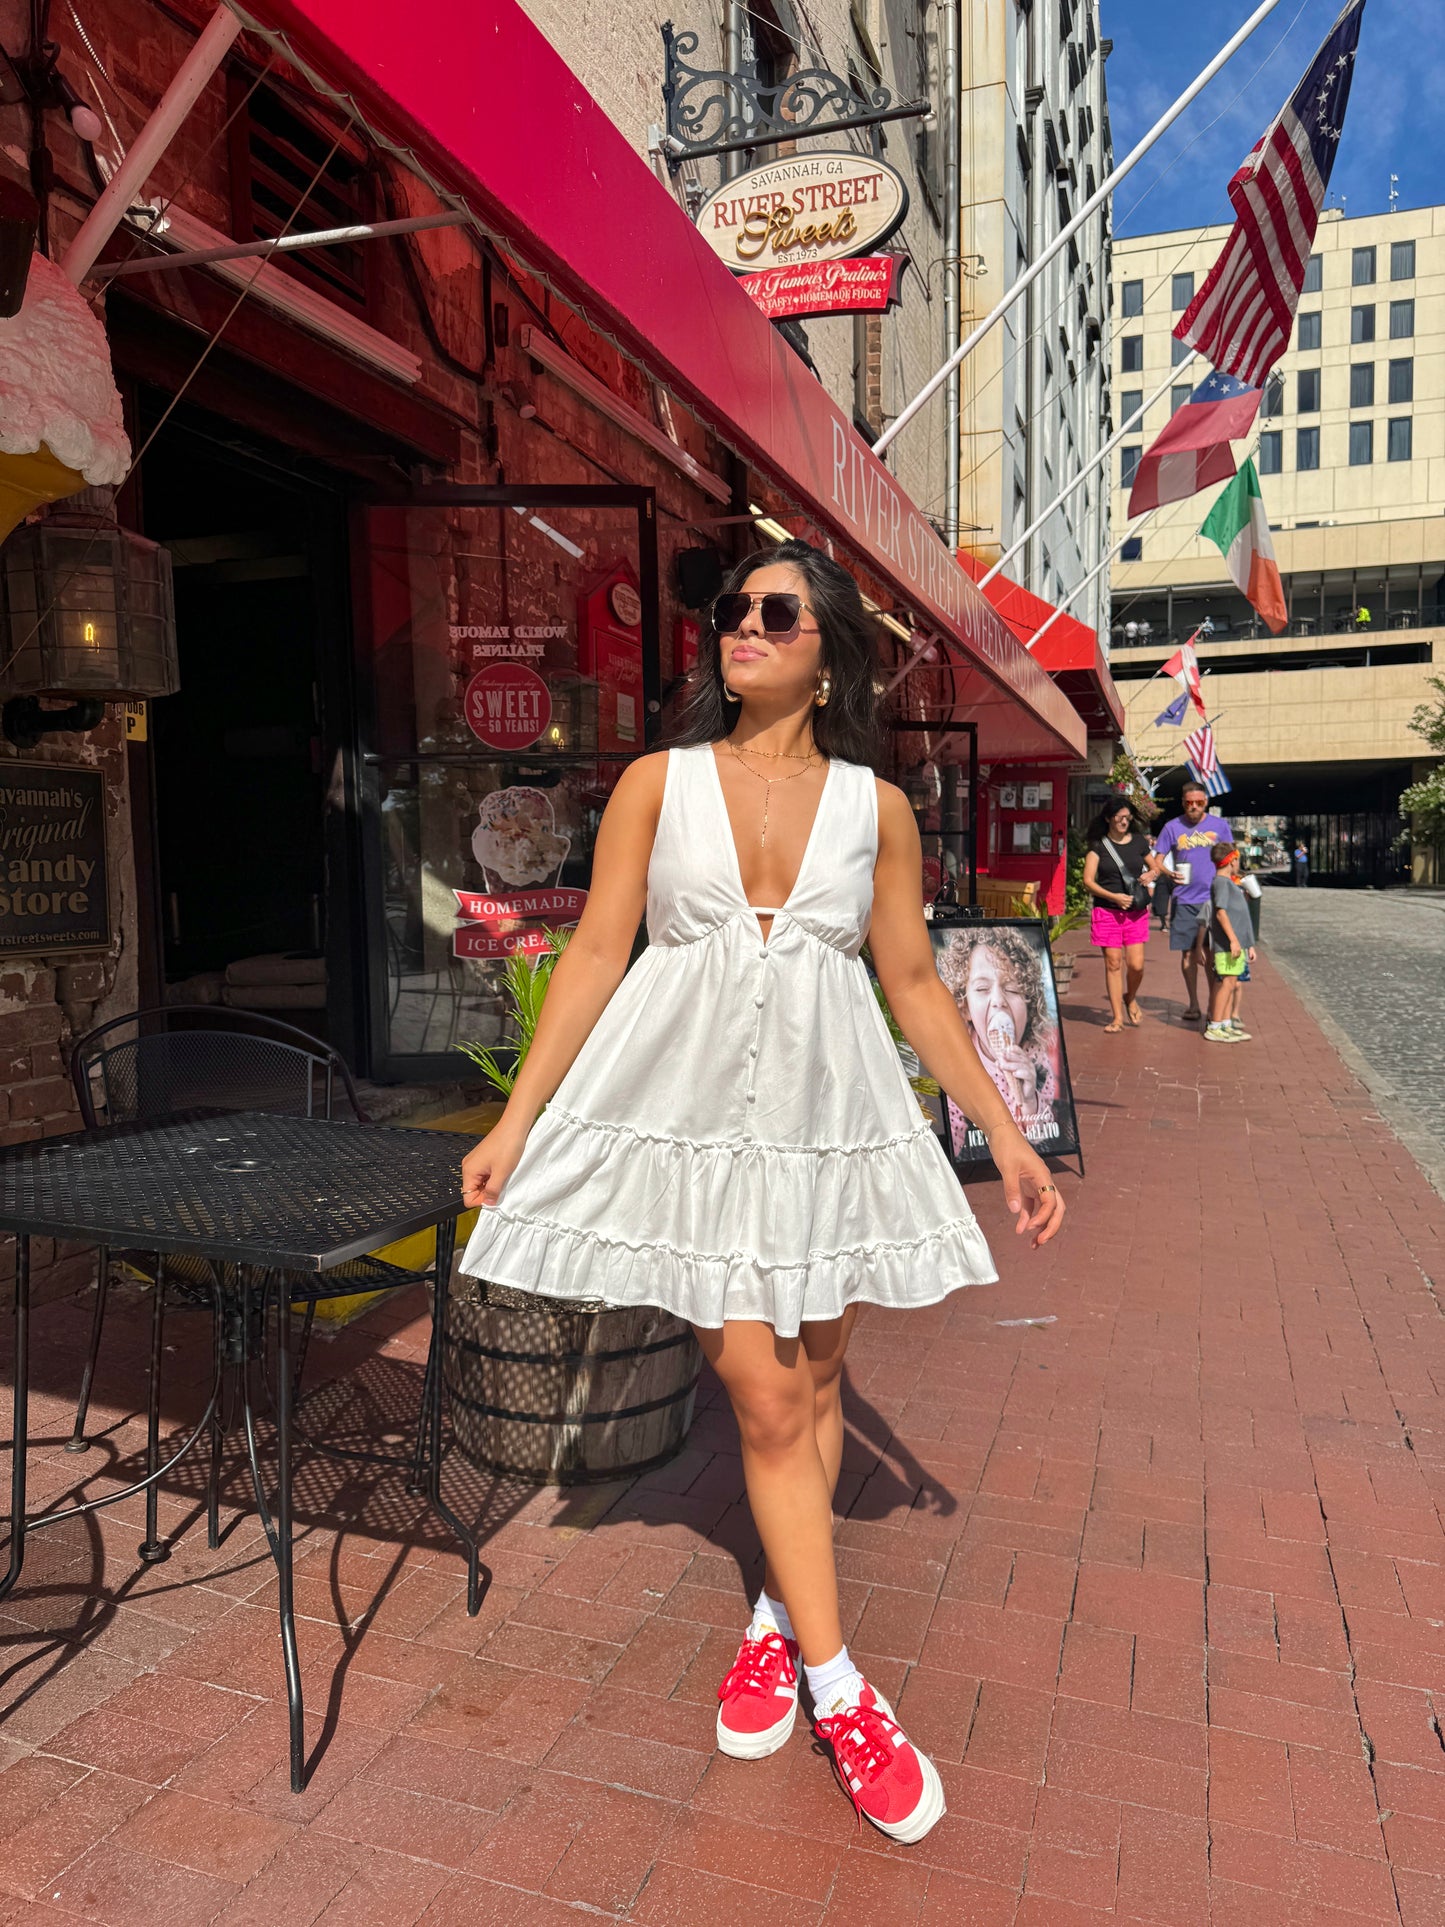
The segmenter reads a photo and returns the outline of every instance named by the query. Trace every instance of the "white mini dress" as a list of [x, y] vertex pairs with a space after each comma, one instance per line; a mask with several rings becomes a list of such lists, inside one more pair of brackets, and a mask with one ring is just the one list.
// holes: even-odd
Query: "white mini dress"
[[[756, 1319], [793, 1338], [802, 1322], [834, 1319], [855, 1300], [899, 1308], [935, 1303], [956, 1289], [997, 1279], [985, 1238], [906, 1077], [859, 956], [870, 925], [878, 835], [876, 778], [867, 767], [831, 760], [797, 882], [784, 906], [749, 905], [712, 747], [671, 749], [648, 879], [648, 948], [624, 978], [535, 1128], [495, 1207], [484, 1208], [461, 1261], [467, 1274], [552, 1297], [662, 1307], [699, 1327]], [[757, 916], [774, 918], [766, 942]]]

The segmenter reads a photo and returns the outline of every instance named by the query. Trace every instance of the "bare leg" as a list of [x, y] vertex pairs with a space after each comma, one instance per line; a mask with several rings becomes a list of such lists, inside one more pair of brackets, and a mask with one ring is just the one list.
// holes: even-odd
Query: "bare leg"
[[825, 1464], [817, 1430], [817, 1392], [812, 1363], [837, 1356], [839, 1371], [847, 1335], [844, 1319], [810, 1327], [798, 1339], [779, 1339], [770, 1326], [754, 1321], [731, 1321], [720, 1330], [697, 1329], [702, 1350], [724, 1385], [738, 1421], [748, 1496], [770, 1572], [789, 1613], [805, 1663], [822, 1665], [843, 1647], [832, 1534], [831, 1487], [836, 1474]]
[[1199, 992], [1199, 973], [1203, 959], [1203, 943], [1198, 939], [1189, 949], [1181, 954], [1181, 968], [1186, 988], [1187, 1002], [1186, 1015], [1192, 1014], [1196, 1016], [1200, 1014]]
[[1231, 987], [1230, 980], [1216, 974], [1213, 979], [1211, 991], [1209, 1021], [1212, 1026], [1223, 1023], [1227, 1019], [1229, 1012]]
[[[828, 1485], [830, 1504], [840, 1475], [845, 1433], [841, 1405], [841, 1386], [845, 1354], [857, 1312], [857, 1305], [848, 1307], [841, 1320], [823, 1324], [803, 1324], [801, 1336], [814, 1384], [815, 1405], [814, 1410], [815, 1434]], [[765, 1562], [764, 1587], [771, 1598], [783, 1599], [776, 1573]]]
[[1126, 946], [1123, 954], [1127, 972], [1124, 996], [1130, 1022], [1136, 1026], [1142, 1021], [1142, 1012], [1137, 1001], [1144, 974], [1144, 947], [1141, 943]]
[[1123, 977], [1123, 951], [1118, 948], [1110, 948], [1103, 951], [1106, 975], [1106, 990], [1111, 1014], [1109, 1023], [1105, 1027], [1107, 1033], [1119, 1032], [1124, 1028]]

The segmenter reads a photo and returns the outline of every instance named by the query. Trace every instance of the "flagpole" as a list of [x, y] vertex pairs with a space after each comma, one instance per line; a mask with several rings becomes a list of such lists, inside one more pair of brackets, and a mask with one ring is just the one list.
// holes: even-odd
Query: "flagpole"
[[985, 589], [1046, 523], [1051, 515], [1079, 488], [1094, 470], [1103, 464], [1123, 439], [1140, 425], [1149, 409], [1173, 386], [1179, 382], [1181, 375], [1198, 357], [1199, 350], [1191, 350], [1189, 354], [1143, 402], [1135, 412], [1102, 447], [1095, 456], [1059, 493], [978, 582], [980, 590]]
[[1126, 534], [1109, 552], [1098, 565], [1086, 575], [1069, 591], [1027, 643], [1023, 645], [1026, 650], [1033, 650], [1042, 637], [1067, 610], [1074, 600], [1098, 578], [1109, 566], [1130, 537]]
[[1181, 94], [1028, 268], [875, 442], [872, 451], [880, 457], [885, 450], [1046, 267], [1103, 204], [1117, 186], [1277, 6], [1280, 0], [1264, 0]]

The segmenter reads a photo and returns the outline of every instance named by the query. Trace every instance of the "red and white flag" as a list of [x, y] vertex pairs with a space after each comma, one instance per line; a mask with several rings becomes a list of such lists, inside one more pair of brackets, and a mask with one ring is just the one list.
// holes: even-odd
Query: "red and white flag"
[[1184, 643], [1166, 662], [1158, 673], [1173, 677], [1187, 693], [1201, 718], [1205, 718], [1207, 714], [1202, 696], [1200, 672], [1196, 653], [1190, 643]]
[[1349, 0], [1304, 78], [1229, 183], [1228, 192], [1237, 220], [1209, 275], [1173, 330], [1177, 338], [1201, 351], [1215, 368], [1254, 388], [1261, 387], [1287, 346], [1348, 102], [1364, 0]]
[[1206, 723], [1185, 738], [1185, 752], [1188, 759], [1195, 767], [1201, 779], [1212, 775], [1219, 766], [1212, 731], [1210, 724]]
[[1188, 498], [1216, 481], [1227, 479], [1237, 471], [1229, 442], [1247, 437], [1261, 401], [1261, 390], [1248, 388], [1233, 377], [1212, 369], [1144, 452], [1137, 467], [1127, 509], [1129, 520], [1168, 503]]

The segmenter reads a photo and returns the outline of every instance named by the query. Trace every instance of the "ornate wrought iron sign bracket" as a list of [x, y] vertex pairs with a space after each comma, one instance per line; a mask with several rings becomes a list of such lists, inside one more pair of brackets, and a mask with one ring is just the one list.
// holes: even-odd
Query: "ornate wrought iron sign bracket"
[[682, 162], [770, 146], [808, 136], [826, 135], [931, 114], [933, 106], [925, 101], [895, 102], [889, 90], [881, 86], [861, 92], [848, 80], [821, 66], [801, 68], [779, 81], [764, 81], [750, 67], [739, 73], [700, 69], [690, 64], [700, 42], [697, 32], [675, 33], [671, 21], [662, 24], [666, 63], [663, 92], [666, 108], [665, 154], [674, 173]]

